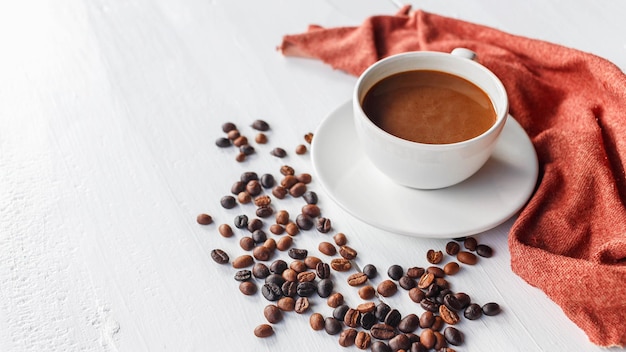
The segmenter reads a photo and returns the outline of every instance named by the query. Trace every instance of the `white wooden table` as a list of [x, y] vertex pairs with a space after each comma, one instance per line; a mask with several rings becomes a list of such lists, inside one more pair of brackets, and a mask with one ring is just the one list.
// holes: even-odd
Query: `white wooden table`
[[[219, 236], [217, 226], [252, 208], [223, 209], [219, 202], [244, 170], [274, 174], [278, 179], [280, 165], [289, 164], [298, 172], [313, 172], [309, 154], [296, 155], [293, 151], [329, 112], [349, 99], [356, 79], [316, 61], [284, 58], [275, 49], [284, 34], [302, 33], [310, 23], [326, 26], [358, 25], [370, 14], [394, 14], [398, 7], [392, 0], [308, 1], [267, 0], [263, 1], [99, 1], [61, 1], [3, 2], [0, 12], [0, 351], [341, 351], [336, 337], [309, 328], [308, 314], [289, 313], [274, 327], [275, 335], [264, 340], [253, 336], [253, 328], [265, 321], [261, 311], [268, 302], [260, 295], [242, 296], [233, 277], [235, 269], [212, 262], [209, 251], [221, 247], [234, 257], [243, 252], [238, 246], [239, 230], [232, 239]], [[513, 219], [476, 237], [494, 248], [497, 255], [463, 271], [449, 281], [479, 302], [497, 301], [504, 309], [500, 315], [458, 325], [467, 337], [460, 351], [601, 351], [540, 291], [528, 285], [510, 271], [506, 239]], [[588, 51], [608, 59], [626, 70], [626, 3], [611, 1], [532, 1], [518, 2], [450, 0], [446, 1], [412, 1], [415, 7]], [[426, 266], [424, 252], [430, 248], [443, 248], [447, 240], [418, 239], [387, 233], [355, 219], [332, 201], [314, 178], [309, 187], [318, 193], [324, 214], [333, 220], [334, 231], [344, 232], [359, 255], [359, 264], [374, 263], [384, 277], [389, 264]], [[270, 123], [269, 144], [257, 146], [257, 153], [244, 163], [236, 163], [234, 150], [215, 147], [223, 122], [234, 121], [252, 139], [255, 133], [248, 125], [258, 117]], [[295, 244], [317, 255], [317, 243], [330, 237], [314, 232], [297, 235]], [[388, 300], [404, 314], [422, 310], [400, 292]], [[350, 304], [360, 303], [356, 290], [345, 285], [337, 273], [337, 286]], [[287, 198], [278, 204], [295, 215], [303, 201]], [[209, 212], [216, 223], [204, 227], [196, 223], [196, 214]], [[311, 309], [328, 316], [331, 310], [318, 296]], [[284, 147], [290, 154], [282, 160], [268, 155], [273, 147]]]

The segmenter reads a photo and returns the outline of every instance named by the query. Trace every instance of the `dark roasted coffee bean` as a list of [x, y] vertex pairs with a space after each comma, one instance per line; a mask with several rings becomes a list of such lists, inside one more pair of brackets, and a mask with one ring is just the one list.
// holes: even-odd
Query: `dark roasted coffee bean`
[[453, 327], [447, 327], [444, 331], [444, 336], [447, 342], [452, 345], [457, 346], [461, 345], [464, 341], [464, 337], [461, 331]]
[[370, 280], [376, 277], [377, 275], [377, 269], [374, 265], [370, 264], [368, 264], [364, 266], [362, 270]]
[[273, 283], [279, 286], [279, 287], [283, 285], [283, 284], [286, 280], [280, 275], [278, 274], [272, 273], [265, 278], [264, 282], [267, 283]]
[[269, 130], [270, 128], [269, 124], [265, 121], [260, 119], [256, 119], [252, 124], [251, 127], [256, 130], [264, 132]]
[[466, 307], [464, 311], [464, 317], [470, 320], [474, 320], [479, 319], [482, 315], [482, 310], [481, 306], [475, 303], [472, 303]]
[[352, 260], [356, 258], [358, 254], [357, 251], [350, 247], [346, 245], [344, 245], [339, 248], [339, 254], [344, 258], [348, 260]]
[[396, 335], [395, 328], [395, 327], [387, 324], [381, 323], [377, 323], [379, 324], [375, 324], [370, 328], [370, 332], [371, 336], [377, 339], [382, 340], [388, 340], [392, 338]]
[[310, 304], [310, 303], [307, 297], [298, 297], [295, 302], [294, 311], [299, 314], [302, 314], [309, 310]]
[[471, 302], [471, 300], [470, 296], [463, 292], [457, 292], [459, 293], [454, 293], [455, 298], [457, 299], [462, 309], [466, 308]]
[[370, 348], [372, 352], [393, 352], [391, 348], [385, 343], [382, 341], [375, 341], [371, 344]]
[[412, 313], [411, 313], [402, 318], [398, 325], [398, 330], [404, 333], [409, 333], [414, 331], [418, 328], [419, 324], [419, 319], [417, 315]]
[[228, 138], [224, 137], [218, 137], [215, 143], [218, 147], [223, 148], [231, 146], [232, 143], [231, 142]]
[[361, 313], [357, 310], [352, 308], [349, 308], [345, 313], [343, 321], [346, 326], [354, 328], [358, 327], [360, 323], [360, 317]]
[[228, 196], [223, 196], [220, 201], [221, 206], [226, 209], [230, 209], [234, 208], [237, 204], [237, 202], [236, 198], [230, 195], [226, 195]]
[[318, 202], [318, 197], [316, 193], [316, 192], [308, 190], [302, 196], [302, 197], [307, 204], [317, 204]]
[[288, 264], [283, 260], [281, 259], [277, 259], [271, 263], [269, 268], [272, 273], [280, 275], [284, 270], [288, 268]]
[[256, 172], [250, 171], [246, 171], [248, 172], [243, 172], [240, 176], [240, 180], [246, 184], [254, 180], [259, 180], [258, 174]]
[[326, 278], [317, 282], [317, 291], [318, 295], [322, 298], [326, 298], [330, 296], [334, 288], [334, 282], [330, 279]]
[[488, 246], [483, 244], [479, 244], [478, 246], [477, 244], [476, 250], [475, 250], [478, 255], [482, 257], [488, 258], [492, 257], [493, 253], [493, 252], [492, 248]]
[[335, 335], [341, 332], [342, 330], [342, 325], [340, 321], [332, 317], [328, 317], [324, 319], [325, 323], [324, 330], [330, 335]]
[[307, 257], [308, 253], [308, 250], [304, 249], [296, 248], [292, 248], [288, 250], [288, 253], [289, 257], [290, 257], [297, 260], [302, 260]]
[[332, 229], [331, 220], [327, 218], [323, 217], [320, 217], [316, 219], [316, 228], [318, 232], [323, 233], [327, 233]]
[[312, 295], [317, 292], [317, 286], [315, 283], [311, 282], [299, 282], [297, 286], [297, 292], [298, 296], [303, 297], [308, 297]]
[[426, 298], [421, 301], [420, 300], [420, 305], [423, 309], [435, 313], [433, 312], [438, 312], [439, 308], [439, 304], [435, 301], [431, 299], [427, 298]]
[[269, 189], [275, 186], [275, 179], [273, 175], [268, 173], [266, 173], [261, 176], [259, 180], [262, 187], [266, 189]]
[[415, 279], [408, 277], [410, 276], [404, 275], [398, 280], [398, 282], [399, 286], [406, 290], [409, 290], [415, 287], [416, 286], [416, 282]]
[[411, 267], [407, 269], [406, 275], [414, 279], [419, 279], [425, 273], [425, 269], [421, 267]]
[[254, 241], [256, 244], [260, 244], [264, 243], [267, 239], [267, 237], [266, 233], [262, 230], [258, 229], [253, 232], [251, 236]]
[[454, 256], [456, 256], [458, 253], [460, 249], [460, 247], [459, 243], [454, 241], [451, 241], [447, 243], [445, 249], [447, 254]]
[[268, 324], [262, 324], [257, 326], [254, 330], [254, 335], [260, 338], [263, 338], [268, 337], [274, 334], [274, 331], [272, 326]]
[[248, 144], [244, 144], [239, 147], [239, 149], [241, 154], [247, 155], [251, 155], [255, 153], [255, 148], [252, 146]]
[[360, 326], [365, 329], [367, 330], [371, 329], [372, 326], [377, 323], [377, 320], [375, 316], [374, 312], [369, 312], [365, 313], [362, 313], [360, 317]]
[[240, 214], [242, 215], [237, 215], [234, 219], [234, 226], [240, 229], [245, 228], [247, 227], [248, 223], [248, 217], [244, 214]]
[[242, 181], [238, 181], [234, 183], [231, 188], [231, 193], [235, 195], [237, 195], [240, 193], [245, 191], [246, 183]]
[[376, 305], [374, 312], [375, 315], [378, 320], [378, 321], [383, 322], [388, 313], [391, 311], [391, 307], [387, 304], [383, 302], [380, 302], [380, 303]]
[[340, 346], [345, 347], [349, 347], [354, 345], [357, 334], [358, 333], [356, 329], [350, 328], [349, 329], [343, 330], [341, 333], [338, 341]]
[[227, 253], [220, 249], [213, 249], [210, 253], [211, 257], [216, 263], [221, 264], [225, 264], [229, 262], [229, 257]]
[[288, 189], [285, 188], [285, 187], [278, 185], [279, 186], [275, 186], [272, 190], [272, 194], [277, 198], [280, 199], [284, 199], [288, 193]]
[[494, 302], [490, 302], [483, 305], [482, 308], [483, 313], [488, 316], [493, 316], [499, 314], [501, 311], [500, 305]]
[[405, 350], [405, 351], [410, 348], [411, 344], [411, 342], [407, 336], [403, 334], [399, 334], [390, 339], [389, 342], [389, 347], [393, 350], [391, 351]]
[[427, 287], [425, 293], [425, 297], [430, 298], [434, 298], [439, 295], [440, 289], [440, 287], [434, 283], [431, 284], [431, 285]]
[[442, 333], [438, 331], [434, 331], [434, 333], [436, 340], [435, 346], [433, 347], [436, 351], [441, 352], [442, 350], [443, 349], [447, 347], [448, 345], [447, 341], [446, 341], [444, 336]]
[[396, 309], [391, 309], [387, 315], [385, 316], [384, 323], [391, 326], [396, 327], [400, 322], [402, 318], [401, 313]]
[[276, 324], [282, 320], [282, 312], [277, 306], [273, 304], [268, 304], [264, 309], [263, 313], [267, 321], [272, 324]]
[[261, 218], [266, 218], [271, 216], [274, 212], [273, 208], [270, 206], [260, 206], [262, 207], [258, 207], [255, 212], [256, 216], [260, 217]]
[[321, 262], [316, 265], [316, 275], [321, 279], [328, 279], [330, 276], [330, 267], [327, 263]]
[[404, 275], [404, 271], [402, 267], [400, 265], [394, 264], [395, 265], [391, 265], [388, 269], [387, 274], [390, 278], [394, 280], [398, 280]]
[[299, 214], [296, 218], [296, 223], [299, 228], [303, 230], [307, 230], [311, 229], [314, 225], [314, 222], [312, 218], [304, 214]]
[[222, 127], [222, 131], [225, 133], [227, 133], [233, 130], [236, 130], [237, 128], [235, 124], [231, 122], [227, 122], [223, 123], [221, 127]]
[[298, 283], [294, 281], [286, 281], [281, 285], [281, 290], [284, 296], [289, 297], [295, 297], [297, 294], [297, 289]]
[[364, 331], [358, 331], [357, 335], [355, 339], [355, 346], [359, 349], [364, 350], [368, 349], [371, 343], [371, 336], [368, 332]]
[[270, 271], [267, 265], [263, 263], [255, 263], [252, 269], [252, 275], [256, 278], [260, 279], [264, 279], [268, 277], [270, 275]]
[[443, 299], [443, 304], [451, 310], [455, 311], [459, 311], [463, 309], [463, 302], [459, 301], [459, 299], [454, 294], [450, 293], [446, 295], [445, 295]]
[[263, 284], [261, 292], [263, 296], [268, 300], [271, 301], [277, 301], [282, 296], [282, 292], [281, 287], [276, 284], [271, 282]]
[[245, 281], [250, 280], [252, 276], [252, 272], [251, 271], [246, 269], [242, 269], [242, 270], [237, 271], [234, 276], [235, 280], [240, 281]]
[[263, 226], [263, 220], [262, 220], [258, 218], [254, 218], [254, 219], [249, 220], [247, 226], [248, 231], [252, 233], [253, 232], [262, 228]]
[[285, 149], [278, 147], [275, 148], [270, 151], [270, 153], [271, 155], [279, 158], [283, 158], [287, 156], [287, 153]]
[[350, 308], [348, 305], [344, 304], [335, 307], [332, 314], [332, 316], [336, 319], [342, 321], [343, 321], [346, 313]]
[[464, 240], [464, 244], [463, 242], [465, 248], [470, 251], [475, 251], [478, 244], [476, 239], [473, 237], [468, 237]]
[[444, 304], [444, 300], [445, 296], [452, 293], [451, 290], [446, 288], [447, 289], [441, 289], [441, 290], [437, 296], [435, 297], [435, 301], [440, 304]]
[[[413, 342], [411, 346], [410, 352], [428, 352], [428, 350], [421, 342], [417, 341], [418, 342]], [[439, 352], [446, 352], [444, 351], [436, 351]]]

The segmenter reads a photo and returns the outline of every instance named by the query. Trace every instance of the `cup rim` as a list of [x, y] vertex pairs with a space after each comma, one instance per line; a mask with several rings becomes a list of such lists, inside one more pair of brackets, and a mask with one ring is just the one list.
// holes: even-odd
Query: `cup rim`
[[[443, 150], [461, 148], [485, 138], [501, 128], [506, 121], [508, 114], [509, 104], [507, 92], [501, 80], [490, 70], [481, 64], [473, 60], [446, 52], [428, 51], [411, 51], [392, 55], [382, 59], [369, 66], [358, 78], [353, 91], [353, 102], [354, 108], [359, 109], [360, 114], [364, 119], [366, 124], [371, 127], [373, 131], [391, 142], [414, 148]], [[502, 107], [501, 111], [496, 111], [496, 120], [491, 127], [479, 135], [469, 139], [452, 143], [433, 144], [412, 141], [398, 137], [386, 131], [375, 124], [369, 119], [363, 110], [360, 97], [360, 88], [364, 80], [375, 70], [391, 61], [407, 56], [424, 57], [444, 57], [448, 60], [466, 60], [460, 61], [480, 71], [487, 76], [495, 83], [496, 89], [499, 93], [499, 101], [495, 101], [494, 97], [490, 94], [486, 92], [494, 105], [498, 104]], [[476, 85], [484, 91], [486, 90], [474, 81], [470, 80], [470, 82]], [[439, 71], [458, 76], [460, 76], [456, 73], [441, 70]], [[410, 69], [396, 71], [395, 73], [409, 71]], [[387, 74], [384, 78], [389, 77]]]

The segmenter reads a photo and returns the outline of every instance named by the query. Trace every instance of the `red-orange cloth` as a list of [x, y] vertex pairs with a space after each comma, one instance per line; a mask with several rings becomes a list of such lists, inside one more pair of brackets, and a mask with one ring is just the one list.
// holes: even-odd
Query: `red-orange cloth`
[[513, 35], [492, 28], [418, 10], [411, 12], [407, 5], [394, 16], [372, 16], [358, 27], [324, 28], [311, 25], [306, 33], [285, 36], [279, 49], [285, 55], [320, 59], [338, 69], [357, 76], [380, 58], [400, 52], [423, 50], [448, 52], [457, 47], [469, 48], [477, 53], [480, 62], [495, 73], [503, 82], [509, 94], [511, 115], [519, 121], [532, 140], [540, 161], [540, 175], [537, 190], [512, 227], [509, 238], [512, 270], [529, 283], [541, 289], [562, 308], [566, 315], [586, 333], [591, 342], [601, 346], [626, 345], [626, 181], [625, 174], [626, 152], [626, 76], [618, 67], [606, 60], [591, 54], [546, 42]]

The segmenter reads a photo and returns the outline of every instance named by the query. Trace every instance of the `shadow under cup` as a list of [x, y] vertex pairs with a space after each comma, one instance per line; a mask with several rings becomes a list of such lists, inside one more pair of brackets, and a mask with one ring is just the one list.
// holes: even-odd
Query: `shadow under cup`
[[[459, 55], [439, 52], [427, 52], [423, 51], [398, 54], [381, 60], [371, 66], [358, 78], [353, 95], [353, 106], [355, 127], [362, 148], [373, 164], [396, 183], [413, 188], [424, 189], [437, 189], [454, 185], [468, 178], [481, 168], [491, 155], [508, 116], [508, 100], [506, 91], [500, 80], [489, 70], [474, 60]], [[379, 81], [394, 74], [414, 70], [426, 70], [439, 71], [460, 77], [476, 85], [488, 95], [496, 113], [495, 122], [488, 130], [476, 137], [459, 142], [446, 144], [428, 144], [409, 141], [395, 136], [380, 128], [367, 117], [361, 105], [367, 92]]]

